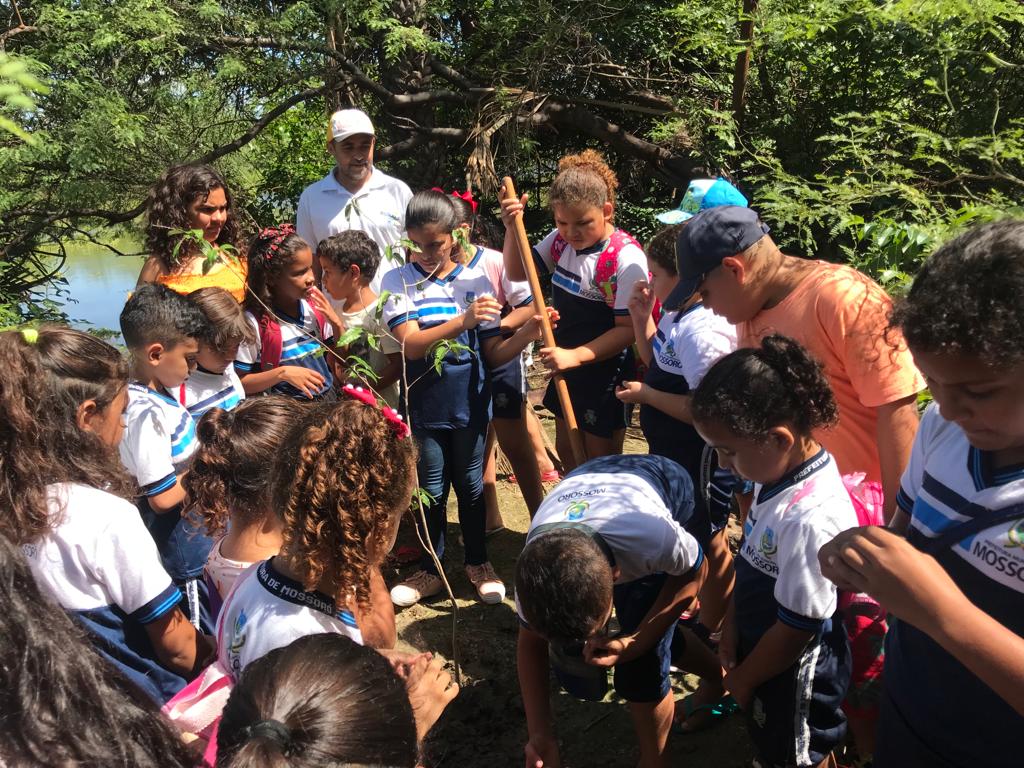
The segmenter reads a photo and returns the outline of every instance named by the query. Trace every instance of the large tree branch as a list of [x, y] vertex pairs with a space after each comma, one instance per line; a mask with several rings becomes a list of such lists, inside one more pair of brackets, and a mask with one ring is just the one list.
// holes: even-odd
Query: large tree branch
[[8, 39], [21, 34], [39, 31], [41, 27], [21, 24], [0, 33], [0, 50], [3, 50]]

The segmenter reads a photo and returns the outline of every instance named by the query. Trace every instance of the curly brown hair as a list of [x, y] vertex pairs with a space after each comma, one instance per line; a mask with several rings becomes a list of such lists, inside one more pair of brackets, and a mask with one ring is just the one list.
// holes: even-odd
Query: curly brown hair
[[599, 152], [588, 149], [580, 153], [563, 157], [559, 162], [559, 171], [549, 190], [549, 204], [577, 205], [583, 204], [601, 208], [606, 202], [614, 205], [618, 181], [616, 175]]
[[678, 275], [678, 267], [676, 255], [676, 242], [681, 230], [685, 227], [686, 221], [678, 224], [664, 227], [654, 234], [646, 247], [645, 252], [649, 262], [653, 262], [670, 274]]
[[184, 511], [212, 537], [226, 532], [229, 520], [233, 529], [260, 523], [271, 508], [271, 485], [268, 465], [308, 406], [293, 398], [281, 396], [248, 398], [230, 412], [216, 407], [204, 414], [197, 424], [196, 432], [200, 444], [182, 481], [186, 496]]
[[400, 515], [408, 508], [416, 479], [416, 448], [412, 438], [399, 439], [380, 409], [348, 398], [336, 403], [310, 406], [282, 446], [273, 471], [273, 503], [284, 524], [283, 547], [305, 568], [300, 578], [306, 590], [315, 590], [330, 569], [339, 588], [335, 597], [352, 594], [362, 608], [370, 604], [370, 570], [385, 556]]
[[180, 165], [169, 168], [150, 189], [146, 203], [146, 218], [145, 243], [148, 253], [159, 257], [170, 271], [182, 266], [182, 255], [192, 256], [194, 247], [187, 243], [175, 258], [174, 249], [181, 236], [170, 235], [172, 230], [186, 230], [190, 228], [189, 207], [200, 197], [204, 199], [214, 190], [223, 188], [228, 208], [228, 215], [216, 241], [216, 245], [235, 244], [239, 235], [239, 231], [233, 197], [223, 178], [216, 169], [208, 165]]
[[37, 541], [59, 522], [50, 514], [48, 485], [56, 483], [79, 483], [130, 498], [137, 489], [121, 465], [116, 448], [104, 444], [97, 435], [77, 428], [78, 407], [85, 401], [94, 400], [100, 412], [108, 407], [128, 383], [128, 363], [114, 347], [87, 333], [60, 326], [40, 328], [34, 341], [18, 330], [0, 333], [0, 409], [0, 533], [19, 545]]

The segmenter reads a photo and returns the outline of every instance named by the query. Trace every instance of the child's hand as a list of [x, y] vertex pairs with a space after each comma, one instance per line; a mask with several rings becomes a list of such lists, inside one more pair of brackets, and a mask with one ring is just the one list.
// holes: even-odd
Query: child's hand
[[546, 347], [539, 350], [538, 354], [542, 363], [551, 375], [557, 374], [580, 366], [578, 355], [574, 349], [566, 349], [559, 347]]
[[524, 749], [525, 755], [525, 768], [561, 768], [561, 761], [557, 742], [552, 733], [547, 732], [531, 736]]
[[628, 302], [628, 309], [632, 318], [645, 319], [652, 314], [656, 298], [647, 280], [639, 280], [633, 285]]
[[525, 194], [517, 201], [513, 198], [506, 199], [500, 201], [501, 211], [501, 218], [507, 229], [515, 226], [515, 218], [521, 216], [529, 196]]
[[459, 685], [453, 682], [449, 673], [443, 669], [441, 660], [437, 658], [431, 659], [421, 658], [410, 667], [405, 682], [416, 723], [418, 739], [423, 739], [448, 705], [459, 692]]
[[326, 317], [333, 327], [337, 334], [344, 330], [344, 323], [322, 291], [314, 286], [307, 291], [307, 299], [313, 307]]
[[846, 530], [822, 547], [818, 554], [822, 573], [842, 589], [869, 594], [891, 613], [932, 636], [939, 631], [938, 622], [943, 614], [958, 614], [957, 604], [967, 600], [946, 571], [934, 558], [920, 551], [905, 539], [881, 527], [871, 526]]
[[283, 366], [278, 369], [279, 381], [290, 384], [310, 399], [314, 398], [324, 385], [325, 381], [323, 375], [316, 371], [298, 366]]
[[481, 323], [492, 322], [500, 318], [502, 306], [494, 297], [482, 295], [475, 299], [469, 306], [463, 316], [463, 330], [469, 330], [475, 328]]
[[748, 711], [752, 702], [754, 695], [753, 689], [749, 687], [742, 681], [741, 676], [734, 671], [724, 673], [722, 684], [724, 688], [732, 695], [736, 702], [744, 711]]
[[584, 645], [583, 654], [585, 661], [590, 664], [601, 667], [611, 667], [623, 662], [629, 661], [640, 655], [636, 650], [635, 637], [628, 635], [622, 635], [617, 637], [597, 637], [588, 639]]
[[[520, 332], [533, 340], [542, 340], [543, 336], [542, 331], [542, 315], [534, 315], [521, 326]], [[556, 328], [560, 317], [559, 313], [553, 307], [546, 307], [548, 318], [551, 325], [552, 329]]]
[[621, 401], [625, 403], [642, 404], [646, 403], [647, 399], [648, 388], [646, 384], [638, 381], [625, 381], [615, 392], [616, 397]]

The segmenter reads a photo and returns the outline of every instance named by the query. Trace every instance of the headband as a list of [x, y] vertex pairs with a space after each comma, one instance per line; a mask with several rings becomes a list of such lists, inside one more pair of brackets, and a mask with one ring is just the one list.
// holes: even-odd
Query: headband
[[478, 203], [473, 197], [472, 193], [468, 190], [465, 192], [461, 193], [455, 190], [449, 193], [439, 187], [435, 187], [430, 191], [434, 191], [460, 199], [466, 202], [470, 205], [474, 215], [477, 213]]
[[288, 236], [296, 233], [294, 225], [286, 222], [276, 227], [264, 228], [258, 231], [257, 239], [268, 243], [264, 256], [265, 261], [269, 261], [277, 251], [282, 243]]
[[[402, 415], [388, 405], [379, 409], [389, 423], [398, 439], [405, 439], [412, 432], [409, 426], [404, 420]], [[347, 384], [342, 388], [342, 392], [352, 398], [377, 409], [378, 405], [376, 396], [371, 391], [360, 386], [355, 386]]]

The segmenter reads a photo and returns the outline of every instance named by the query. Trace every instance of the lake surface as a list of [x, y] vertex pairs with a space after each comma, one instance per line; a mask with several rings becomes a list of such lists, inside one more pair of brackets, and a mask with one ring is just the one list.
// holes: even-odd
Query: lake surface
[[[67, 295], [59, 295], [55, 289], [48, 290], [47, 295], [63, 304], [65, 312], [74, 327], [117, 330], [119, 326], [119, 315], [129, 293], [133, 290], [144, 260], [143, 256], [119, 256], [99, 245], [75, 242], [68, 245], [66, 262], [62, 273], [68, 283], [65, 287]], [[128, 239], [111, 240], [112, 245], [122, 252], [130, 253], [141, 250], [139, 243]]]

